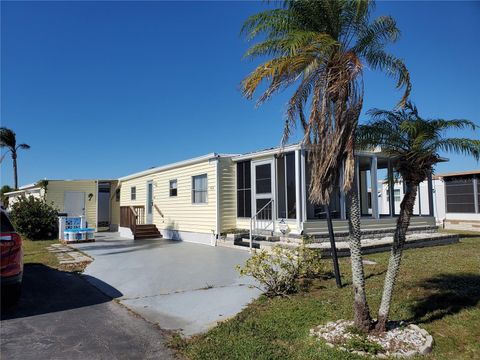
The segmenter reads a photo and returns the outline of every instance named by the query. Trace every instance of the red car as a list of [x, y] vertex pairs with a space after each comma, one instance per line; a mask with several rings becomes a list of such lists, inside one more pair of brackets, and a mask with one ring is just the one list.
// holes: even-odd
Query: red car
[[6, 300], [9, 305], [17, 302], [20, 296], [21, 290], [23, 270], [23, 258], [22, 241], [20, 236], [15, 230], [8, 217], [6, 212], [2, 209], [0, 209], [0, 225], [1, 229], [0, 236], [0, 247], [1, 253], [0, 262], [1, 266], [0, 271], [1, 288], [2, 292], [2, 298]]

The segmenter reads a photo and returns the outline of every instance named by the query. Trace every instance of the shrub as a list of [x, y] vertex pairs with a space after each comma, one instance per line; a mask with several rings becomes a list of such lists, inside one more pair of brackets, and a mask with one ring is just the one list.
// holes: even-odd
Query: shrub
[[44, 200], [36, 198], [32, 196], [26, 197], [23, 196], [18, 198], [18, 201], [12, 205], [12, 209], [10, 215], [12, 221], [17, 231], [30, 240], [51, 239], [56, 238], [58, 230], [58, 211], [52, 206], [46, 203]]
[[314, 277], [323, 271], [323, 266], [320, 262], [320, 257], [319, 252], [308, 248], [303, 244], [296, 248], [288, 248], [280, 246], [273, 246], [270, 252], [263, 250], [255, 252], [245, 263], [243, 267], [236, 267], [242, 276], [251, 276], [259, 282], [266, 296], [284, 296], [299, 291], [299, 284], [298, 279], [306, 277]]

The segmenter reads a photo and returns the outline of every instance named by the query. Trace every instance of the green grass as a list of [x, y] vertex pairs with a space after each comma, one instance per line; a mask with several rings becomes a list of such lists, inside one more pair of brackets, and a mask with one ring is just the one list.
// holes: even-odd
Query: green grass
[[[314, 282], [311, 290], [286, 298], [270, 299], [263, 297], [254, 302], [234, 318], [223, 323], [204, 334], [185, 341], [176, 337], [172, 343], [182, 355], [190, 359], [365, 359], [356, 355], [329, 348], [309, 336], [309, 329], [317, 325], [339, 319], [351, 319], [353, 315], [352, 306], [353, 296], [350, 281], [349, 259], [345, 258], [340, 263], [345, 286], [338, 290], [333, 279]], [[391, 313], [392, 320], [405, 320], [419, 324], [433, 335], [435, 343], [433, 352], [426, 359], [480, 359], [480, 238], [463, 238], [459, 244], [420, 249], [405, 250]], [[367, 287], [371, 309], [378, 309], [389, 253], [366, 255], [366, 259], [377, 261], [377, 265], [366, 265]]]
[[49, 252], [46, 248], [53, 244], [57, 244], [59, 240], [41, 240], [33, 241], [23, 238], [24, 264], [38, 263], [46, 265], [55, 268], [59, 268], [59, 262], [57, 258], [54, 254]]
[[33, 241], [23, 238], [22, 244], [24, 253], [24, 265], [33, 264], [41, 264], [60, 270], [70, 272], [82, 272], [89, 263], [61, 264], [55, 254], [51, 253], [47, 249], [50, 245], [59, 243], [59, 240], [39, 240]]

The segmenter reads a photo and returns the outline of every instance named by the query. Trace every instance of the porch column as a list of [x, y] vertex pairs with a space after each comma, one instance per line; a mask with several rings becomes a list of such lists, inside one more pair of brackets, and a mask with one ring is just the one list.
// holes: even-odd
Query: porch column
[[300, 181], [301, 187], [301, 195], [302, 199], [301, 206], [302, 204], [301, 211], [301, 221], [302, 221], [301, 225], [302, 231], [303, 229], [303, 222], [307, 221], [307, 199], [306, 178], [306, 153], [304, 148], [302, 145], [301, 150], [301, 183]]
[[392, 218], [395, 214], [395, 186], [393, 168], [390, 158], [388, 161], [388, 179], [389, 199], [390, 215]]
[[302, 209], [301, 188], [301, 150], [295, 150], [295, 171], [296, 205], [296, 218], [297, 228], [301, 233], [302, 215]]
[[433, 195], [434, 197], [433, 190], [433, 185], [432, 176], [430, 173], [427, 179], [428, 189], [428, 196], [429, 212], [429, 216], [434, 216], [434, 200]]
[[372, 217], [376, 219], [380, 218], [379, 217], [378, 204], [378, 185], [377, 172], [378, 168], [377, 163], [377, 158], [378, 157], [374, 156], [371, 159], [371, 170], [370, 168], [371, 176], [371, 190], [372, 212]]
[[340, 212], [341, 218], [342, 220], [346, 220], [346, 199], [345, 194], [342, 189], [344, 178], [345, 163], [343, 161], [342, 163], [341, 170], [339, 178], [339, 184], [340, 204]]

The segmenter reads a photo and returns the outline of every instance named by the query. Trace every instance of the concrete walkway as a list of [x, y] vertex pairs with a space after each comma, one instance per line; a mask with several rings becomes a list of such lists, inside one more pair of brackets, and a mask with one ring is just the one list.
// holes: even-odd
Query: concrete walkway
[[161, 239], [153, 240], [136, 240], [122, 239], [115, 233], [99, 233], [95, 243], [76, 244], [72, 245], [95, 259], [87, 268], [84, 273], [94, 285], [149, 321], [158, 324], [162, 329], [177, 330], [188, 336], [203, 332], [217, 323], [235, 315], [247, 304], [260, 295], [260, 291], [252, 286], [254, 280], [247, 278], [240, 278], [234, 266], [241, 264], [249, 257], [249, 253], [244, 251]]

